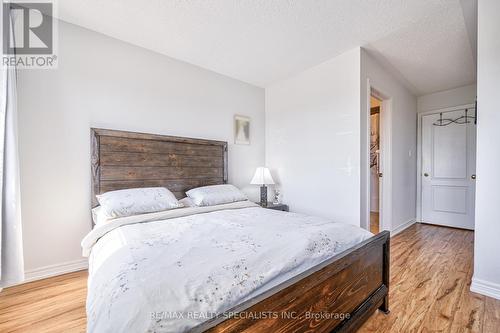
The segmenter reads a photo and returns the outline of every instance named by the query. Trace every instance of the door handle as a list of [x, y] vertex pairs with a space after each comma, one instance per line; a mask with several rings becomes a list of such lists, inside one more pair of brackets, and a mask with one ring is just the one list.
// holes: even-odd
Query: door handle
[[430, 175], [428, 173], [424, 173], [424, 177], [428, 177]]
[[475, 180], [476, 179], [476, 175], [474, 174], [472, 174], [471, 177], [471, 179]]
[[383, 173], [379, 172], [378, 175], [378, 177], [383, 177]]

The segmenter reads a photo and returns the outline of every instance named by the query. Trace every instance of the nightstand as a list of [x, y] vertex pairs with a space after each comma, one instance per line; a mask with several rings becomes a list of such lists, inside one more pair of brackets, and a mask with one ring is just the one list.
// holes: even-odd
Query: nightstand
[[263, 208], [271, 209], [275, 210], [284, 211], [288, 212], [289, 210], [289, 209], [288, 205], [280, 203], [281, 204], [273, 204], [272, 202], [268, 202], [267, 206], [265, 207], [260, 205], [260, 203], [256, 203]]

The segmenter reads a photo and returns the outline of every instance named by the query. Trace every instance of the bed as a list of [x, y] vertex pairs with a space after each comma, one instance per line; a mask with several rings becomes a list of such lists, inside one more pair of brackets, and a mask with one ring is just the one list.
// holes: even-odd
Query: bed
[[[388, 313], [389, 261], [389, 232], [383, 232], [374, 236], [360, 228], [311, 216], [263, 209], [247, 200], [216, 206], [183, 208], [116, 219], [104, 225], [95, 226], [82, 242], [84, 254], [89, 256], [89, 275], [87, 305], [88, 332], [353, 332], [378, 308]], [[95, 195], [118, 189], [160, 186], [168, 188], [180, 199], [187, 190], [201, 186], [227, 183], [227, 142], [99, 129], [92, 129], [92, 206], [98, 205]]]

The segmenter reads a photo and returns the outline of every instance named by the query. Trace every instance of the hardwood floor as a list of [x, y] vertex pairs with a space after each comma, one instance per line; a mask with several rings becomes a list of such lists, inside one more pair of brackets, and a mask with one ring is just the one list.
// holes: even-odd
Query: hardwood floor
[[500, 301], [477, 294], [469, 291], [473, 268], [473, 232], [469, 231], [421, 224], [416, 224], [391, 239], [391, 257], [390, 314], [386, 315], [377, 311], [358, 332], [500, 332]]
[[[358, 332], [500, 332], [500, 301], [470, 292], [469, 285], [472, 272], [472, 259], [473, 233], [469, 231], [417, 224], [391, 239], [391, 260], [390, 315], [385, 315], [377, 311]], [[85, 313], [86, 281], [87, 273], [82, 271], [8, 288], [0, 293], [0, 333], [12, 332], [84, 332], [86, 328]]]
[[379, 219], [379, 213], [377, 212], [370, 212], [370, 232], [374, 233], [372, 234], [377, 234], [380, 232]]
[[4, 289], [0, 294], [0, 332], [4, 333], [11, 332], [35, 333], [50, 332], [86, 332], [86, 320], [85, 307], [87, 275], [87, 271], [80, 271]]

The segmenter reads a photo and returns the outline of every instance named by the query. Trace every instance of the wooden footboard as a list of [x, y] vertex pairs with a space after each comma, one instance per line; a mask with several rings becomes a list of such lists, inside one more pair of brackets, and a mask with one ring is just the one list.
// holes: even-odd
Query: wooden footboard
[[293, 278], [211, 320], [194, 328], [192, 332], [307, 332], [355, 332], [377, 308], [388, 313], [389, 263], [389, 247], [390, 241], [389, 232], [384, 231]]

